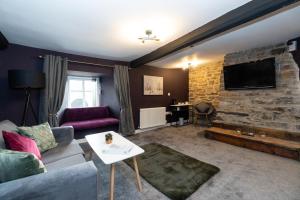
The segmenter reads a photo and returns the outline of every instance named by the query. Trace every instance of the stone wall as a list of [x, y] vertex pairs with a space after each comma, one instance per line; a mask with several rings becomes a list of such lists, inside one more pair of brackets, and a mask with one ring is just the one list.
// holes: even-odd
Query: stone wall
[[286, 52], [278, 55], [272, 55], [272, 50], [284, 47], [284, 45], [278, 45], [276, 46], [268, 47], [249, 50], [226, 55], [224, 59], [224, 67], [230, 65], [265, 59], [266, 58], [275, 57], [276, 73], [276, 89], [246, 90], [230, 91], [224, 90], [223, 72], [221, 75], [220, 94], [219, 98], [220, 102], [218, 108], [218, 120], [226, 123], [243, 124], [260, 127], [265, 127], [293, 131], [300, 131], [300, 93], [299, 70], [291, 54]]
[[[224, 64], [220, 62], [190, 70], [189, 90], [189, 98], [191, 103], [195, 103], [202, 100], [212, 102], [216, 106], [218, 113], [216, 121], [234, 124], [242, 124], [260, 127], [274, 128], [279, 129], [293, 131], [300, 131], [300, 93], [299, 70], [291, 54], [286, 52], [281, 54], [273, 55], [272, 50], [284, 47], [284, 45], [278, 45], [267, 47], [254, 49], [228, 54], [224, 58]], [[276, 88], [272, 89], [248, 90], [240, 90], [232, 91], [224, 90], [223, 67], [230, 65], [260, 60], [271, 57], [275, 57], [276, 69]]]
[[199, 102], [211, 102], [214, 106], [218, 106], [219, 104], [220, 81], [221, 74], [223, 66], [223, 61], [219, 61], [221, 62], [217, 62], [206, 65], [202, 65], [195, 68], [190, 69], [189, 72], [189, 102], [193, 104], [195, 104]]

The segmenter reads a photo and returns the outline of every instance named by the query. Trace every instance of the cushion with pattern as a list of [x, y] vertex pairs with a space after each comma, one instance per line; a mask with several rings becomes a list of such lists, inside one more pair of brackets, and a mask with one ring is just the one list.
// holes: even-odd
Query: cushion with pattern
[[34, 154], [26, 152], [21, 152], [3, 149], [0, 149], [0, 183], [1, 183], [21, 178], [29, 176], [46, 172], [46, 169], [41, 160], [38, 159]]
[[50, 149], [54, 148], [58, 145], [55, 140], [55, 138], [53, 134], [49, 124], [48, 125], [48, 122], [42, 124], [30, 127], [18, 127], [17, 129], [20, 134], [31, 138], [36, 142], [39, 149], [42, 153]]

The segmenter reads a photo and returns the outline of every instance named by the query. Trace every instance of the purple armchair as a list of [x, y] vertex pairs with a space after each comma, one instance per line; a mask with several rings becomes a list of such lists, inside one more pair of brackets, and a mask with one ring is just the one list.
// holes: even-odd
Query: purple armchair
[[[99, 107], [77, 108], [69, 108], [65, 109], [60, 122], [61, 126], [73, 126], [75, 133], [75, 139], [76, 138], [82, 138], [87, 134], [91, 133], [95, 133], [98, 131], [115, 130], [119, 123], [119, 120], [111, 115], [109, 108], [109, 107], [105, 106], [103, 107]], [[87, 133], [82, 136], [76, 137], [78, 134], [76, 133], [81, 133], [83, 132]]]

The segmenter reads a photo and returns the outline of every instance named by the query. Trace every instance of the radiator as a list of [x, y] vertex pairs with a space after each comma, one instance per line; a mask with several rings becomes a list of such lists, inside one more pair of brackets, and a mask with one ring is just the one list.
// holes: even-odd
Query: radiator
[[153, 108], [146, 108], [140, 109], [140, 129], [147, 128], [164, 125], [166, 124], [166, 107], [157, 107]]

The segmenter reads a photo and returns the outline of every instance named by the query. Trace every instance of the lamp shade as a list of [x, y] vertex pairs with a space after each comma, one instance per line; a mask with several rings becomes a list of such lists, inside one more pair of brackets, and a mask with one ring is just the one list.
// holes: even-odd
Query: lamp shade
[[8, 74], [9, 84], [11, 88], [16, 89], [22, 89], [26, 88], [37, 89], [41, 89], [45, 87], [45, 74], [41, 72], [37, 71], [29, 70], [21, 70], [18, 69], [14, 70], [8, 70]]

